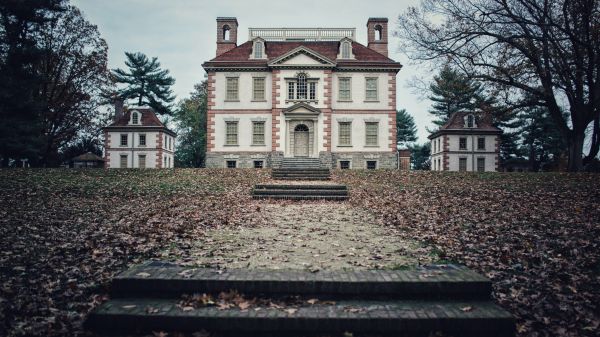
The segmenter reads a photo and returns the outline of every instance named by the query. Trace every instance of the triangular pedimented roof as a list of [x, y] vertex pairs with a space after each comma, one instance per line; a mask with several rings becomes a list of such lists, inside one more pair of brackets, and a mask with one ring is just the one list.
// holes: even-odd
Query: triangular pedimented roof
[[299, 46], [270, 61], [268, 65], [272, 67], [283, 66], [283, 62], [290, 59], [299, 54], [304, 54], [320, 62], [323, 66], [332, 67], [336, 66], [336, 62], [323, 55], [305, 46]]
[[300, 102], [282, 110], [285, 113], [289, 112], [293, 112], [302, 108], [314, 113], [319, 113], [322, 111], [321, 110], [304, 102]]

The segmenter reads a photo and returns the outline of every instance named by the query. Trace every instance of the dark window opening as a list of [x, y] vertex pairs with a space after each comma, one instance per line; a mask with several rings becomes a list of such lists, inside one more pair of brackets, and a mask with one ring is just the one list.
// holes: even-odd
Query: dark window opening
[[229, 41], [230, 37], [230, 27], [228, 25], [224, 25], [226, 26], [223, 26], [223, 40], [225, 41]]
[[340, 161], [340, 169], [350, 169], [350, 161]]
[[366, 164], [366, 168], [369, 169], [376, 169], [377, 167], [377, 161], [367, 161]]
[[462, 150], [466, 150], [467, 148], [467, 138], [461, 138], [463, 137], [459, 138], [459, 149]]
[[257, 161], [254, 161], [254, 168], [261, 169], [263, 168], [263, 161], [261, 160]]
[[479, 137], [478, 140], [478, 150], [485, 150], [485, 138], [483, 137]]
[[237, 166], [237, 162], [234, 160], [230, 160], [226, 161], [226, 164], [227, 168], [236, 168]]
[[378, 41], [382, 39], [382, 37], [383, 29], [381, 25], [376, 25], [374, 29], [375, 36], [374, 37], [376, 41]]

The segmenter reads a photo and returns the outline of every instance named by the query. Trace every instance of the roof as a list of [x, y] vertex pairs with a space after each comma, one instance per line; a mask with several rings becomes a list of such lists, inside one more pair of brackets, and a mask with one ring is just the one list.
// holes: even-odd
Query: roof
[[136, 126], [146, 126], [165, 127], [163, 123], [159, 120], [155, 113], [153, 109], [149, 107], [131, 107], [126, 109], [122, 116], [117, 120], [113, 122], [110, 126], [130, 126], [129, 122], [132, 111], [139, 111], [142, 115], [141, 124]]
[[355, 41], [352, 42], [352, 51], [355, 59], [349, 60], [336, 58], [339, 53], [339, 41], [265, 41], [265, 53], [269, 59], [248, 59], [252, 52], [252, 41], [248, 41], [204, 63], [203, 67], [228, 66], [266, 66], [271, 61], [297, 48], [302, 46], [311, 50], [331, 60], [337, 61], [337, 66], [376, 66], [396, 68], [402, 67], [399, 63]]
[[89, 152], [80, 155], [73, 158], [72, 157], [72, 161], [104, 161], [104, 159], [97, 155], [93, 153]]
[[[480, 114], [468, 112], [456, 112], [451, 116], [449, 120], [436, 131], [427, 138], [431, 139], [440, 135], [440, 134], [455, 133], [492, 133], [496, 134], [502, 132], [502, 130], [493, 125], [491, 114]], [[473, 114], [475, 117], [475, 121], [476, 127], [470, 128], [465, 126], [464, 118], [469, 114]]]

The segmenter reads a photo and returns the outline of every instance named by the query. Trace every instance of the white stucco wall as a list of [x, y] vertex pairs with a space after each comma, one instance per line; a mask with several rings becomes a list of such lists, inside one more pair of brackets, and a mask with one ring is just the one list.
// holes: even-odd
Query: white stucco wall
[[[332, 151], [337, 152], [353, 152], [366, 151], [370, 152], [385, 151], [390, 151], [390, 142], [389, 137], [390, 133], [389, 126], [389, 115], [385, 114], [332, 114]], [[352, 124], [352, 133], [351, 131], [352, 146], [339, 146], [339, 122], [343, 122], [349, 120]], [[366, 129], [365, 125], [366, 121], [373, 122], [377, 121], [379, 123], [378, 136], [378, 143], [376, 147], [365, 145], [366, 141]]]
[[[128, 168], [139, 168], [139, 154], [146, 154], [146, 168], [156, 168], [156, 159], [158, 155], [158, 142], [159, 132], [155, 131], [147, 132], [137, 131], [122, 131], [108, 132], [108, 136], [110, 140], [110, 148], [104, 150], [109, 154], [109, 168], [120, 168], [120, 156], [125, 154], [128, 158]], [[167, 160], [168, 167], [174, 167], [175, 137], [162, 133], [162, 141], [163, 157], [171, 158]], [[128, 136], [128, 146], [122, 146], [120, 141], [122, 133]], [[146, 134], [146, 146], [139, 145], [139, 134]], [[170, 141], [171, 146], [167, 145]], [[164, 142], [166, 138], [168, 141]]]
[[467, 158], [467, 172], [477, 171], [477, 158], [481, 157], [485, 158], [485, 172], [496, 171], [495, 162], [495, 154], [486, 154], [476, 153], [472, 154], [470, 153], [460, 154], [448, 153], [449, 171], [459, 171], [459, 158]]
[[[460, 158], [467, 158], [467, 171], [477, 171], [477, 158], [485, 158], [485, 171], [496, 171], [496, 165], [495, 161], [496, 157], [495, 149], [496, 143], [496, 135], [446, 135], [448, 138], [448, 152], [444, 154], [443, 143], [443, 136], [437, 137], [431, 140], [431, 170], [443, 171], [443, 155], [445, 154], [448, 158], [448, 171], [459, 171], [459, 162]], [[486, 138], [485, 145], [485, 149], [481, 150], [477, 149], [477, 142], [480, 137]], [[460, 138], [467, 138], [467, 145], [466, 149], [460, 149]], [[439, 158], [439, 165], [437, 161]]]
[[497, 136], [491, 135], [447, 135], [449, 144], [449, 151], [465, 151], [459, 148], [459, 139], [464, 137], [467, 138], [467, 147], [466, 151], [469, 151], [473, 150], [473, 145], [475, 145], [475, 151], [481, 151], [477, 149], [477, 138], [483, 137], [486, 139], [485, 144], [486, 147], [484, 151], [490, 152], [491, 151], [495, 151], [495, 137]]
[[[389, 109], [388, 103], [389, 101], [389, 77], [388, 73], [376, 73], [354, 72], [333, 72], [332, 87], [333, 92], [332, 101], [332, 109], [361, 109], [384, 110]], [[346, 101], [339, 101], [339, 77], [351, 77], [351, 95], [352, 99], [350, 102]], [[374, 77], [378, 78], [378, 101], [365, 101], [366, 91], [366, 77]]]
[[[266, 152], [271, 151], [271, 115], [263, 113], [251, 114], [236, 114], [233, 110], [231, 114], [215, 114], [215, 152]], [[264, 119], [265, 125], [265, 145], [252, 145], [252, 121], [260, 119]], [[226, 121], [238, 121], [238, 146], [233, 146], [225, 145], [226, 139]]]
[[[270, 109], [272, 105], [272, 83], [271, 85], [272, 76], [270, 72], [216, 72], [215, 77], [215, 96], [214, 100], [215, 104], [213, 109]], [[226, 101], [226, 77], [238, 77], [238, 91], [239, 101]], [[253, 77], [265, 77], [265, 101], [252, 101], [253, 91]]]

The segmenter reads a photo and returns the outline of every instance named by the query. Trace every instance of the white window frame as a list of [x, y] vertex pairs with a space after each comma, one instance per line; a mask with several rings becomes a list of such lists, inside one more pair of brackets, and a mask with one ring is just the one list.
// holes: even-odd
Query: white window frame
[[[467, 172], [468, 170], [468, 159], [465, 157], [459, 157], [458, 160], [459, 160], [458, 167], [458, 171], [461, 172]], [[461, 163], [464, 162], [464, 170], [461, 169]]]
[[138, 168], [145, 169], [146, 167], [146, 154], [139, 154], [138, 157]]
[[239, 77], [235, 76], [229, 76], [227, 77], [226, 78], [226, 94], [225, 101], [239, 101]]
[[[263, 121], [253, 121], [252, 124], [252, 145], [259, 146], [264, 146], [265, 144], [266, 134], [265, 136], [266, 130], [266, 123]], [[258, 126], [261, 125], [262, 127], [262, 135], [261, 133], [257, 133], [257, 131], [256, 127]], [[257, 137], [259, 137], [262, 136], [262, 140], [258, 139], [258, 141], [257, 142]]]
[[[338, 80], [338, 101], [349, 102], [353, 101], [352, 100], [352, 78], [350, 77], [339, 77]], [[342, 88], [342, 83], [347, 81], [347, 88]], [[346, 97], [341, 93], [343, 92], [347, 92], [347, 97]]]
[[[466, 137], [459, 137], [459, 142], [458, 146], [459, 150], [464, 151], [464, 150], [468, 150], [468, 138]], [[464, 145], [465, 143], [465, 148], [461, 147], [461, 140], [465, 139], [463, 140], [465, 140]]]
[[[266, 101], [266, 78], [264, 77], [260, 77], [256, 76], [258, 77], [253, 77], [252, 81], [253, 85], [252, 90], [253, 94], [252, 100], [255, 101]], [[262, 88], [258, 87], [257, 85], [257, 81], [262, 83]], [[262, 90], [262, 97], [258, 96], [257, 97], [257, 93], [260, 93]]]
[[[128, 145], [128, 134], [120, 134], [120, 146], [123, 147], [127, 147]], [[125, 142], [122, 141], [125, 140]]]
[[[478, 137], [477, 140], [477, 150], [481, 151], [485, 151], [486, 149], [487, 142], [486, 141], [486, 137]], [[480, 145], [480, 140], [483, 140], [483, 145], [481, 148]]]
[[[128, 168], [128, 162], [129, 164], [128, 155], [124, 154], [121, 154], [120, 157], [119, 167], [122, 168]], [[125, 160], [125, 164], [123, 167], [123, 160]]]
[[[226, 121], [225, 124], [225, 146], [238, 146], [239, 142], [239, 126], [237, 121]], [[229, 126], [232, 126], [235, 125], [235, 134], [232, 131], [230, 134]], [[231, 135], [235, 135], [235, 139], [235, 143], [231, 141], [229, 137]]]
[[[378, 92], [379, 92], [378, 88], [379, 78], [377, 77], [366, 77], [365, 80], [365, 102], [377, 102], [378, 100]], [[370, 81], [374, 81], [375, 85], [374, 89], [369, 89], [369, 83]], [[370, 97], [369, 92], [374, 92], [374, 93], [373, 97]]]
[[[147, 138], [145, 133], [142, 133], [138, 134], [138, 146], [143, 147], [145, 147], [147, 143]], [[143, 138], [143, 142], [142, 144], [142, 140]]]
[[[338, 146], [343, 147], [351, 147], [352, 145], [352, 122], [350, 121], [339, 121], [338, 124]], [[343, 129], [342, 126], [346, 127], [347, 125], [348, 129], [347, 142], [346, 141], [346, 135], [343, 135], [342, 132]]]
[[[365, 121], [365, 147], [378, 147], [379, 145], [379, 141], [378, 143], [379, 137], [379, 122], [371, 122], [367, 121], [366, 123]], [[375, 126], [375, 135], [374, 142], [370, 142], [369, 140], [373, 135], [369, 135], [369, 126]]]

